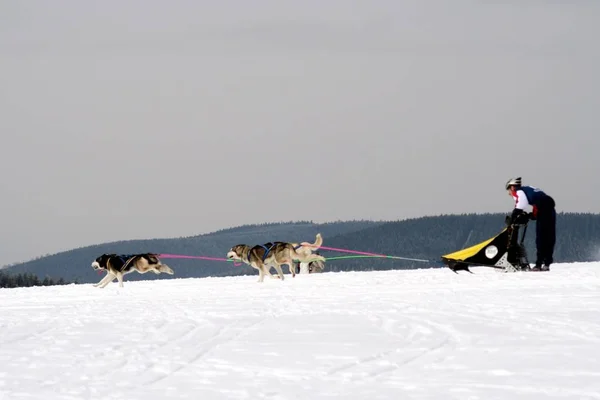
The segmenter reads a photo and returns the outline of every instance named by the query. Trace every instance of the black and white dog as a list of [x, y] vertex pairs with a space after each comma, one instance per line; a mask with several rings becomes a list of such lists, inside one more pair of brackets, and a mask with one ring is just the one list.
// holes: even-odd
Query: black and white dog
[[156, 254], [147, 253], [141, 254], [124, 255], [110, 254], [104, 254], [95, 259], [91, 265], [95, 270], [104, 270], [108, 273], [101, 281], [93, 286], [103, 288], [116, 278], [119, 282], [119, 286], [123, 288], [123, 276], [129, 273], [136, 271], [141, 274], [148, 272], [152, 272], [156, 274], [165, 273], [173, 275], [174, 271], [169, 267], [161, 262]]

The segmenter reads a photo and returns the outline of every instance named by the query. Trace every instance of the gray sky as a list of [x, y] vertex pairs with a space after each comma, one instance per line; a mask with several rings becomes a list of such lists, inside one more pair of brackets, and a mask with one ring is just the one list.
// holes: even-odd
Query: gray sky
[[5, 1], [0, 3], [0, 147], [1, 194], [0, 265], [90, 244], [129, 239], [185, 236], [248, 223], [310, 219], [318, 222], [342, 219], [392, 219], [464, 212], [509, 212], [513, 205], [502, 186], [514, 174], [554, 195], [559, 211], [600, 212], [598, 173], [600, 89], [600, 2], [594, 1], [454, 1], [346, 0], [96, 1]]

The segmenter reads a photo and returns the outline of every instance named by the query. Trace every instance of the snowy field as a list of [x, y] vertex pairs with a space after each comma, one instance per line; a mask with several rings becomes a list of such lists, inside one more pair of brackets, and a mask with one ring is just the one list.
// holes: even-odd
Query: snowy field
[[88, 285], [0, 290], [0, 400], [35, 399], [345, 399], [600, 399], [600, 263], [554, 265], [550, 273], [499, 273], [490, 269], [474, 269], [475, 275], [453, 273], [447, 269], [377, 272], [328, 273], [255, 283], [258, 276], [128, 282], [120, 289], [115, 282], [103, 290]]

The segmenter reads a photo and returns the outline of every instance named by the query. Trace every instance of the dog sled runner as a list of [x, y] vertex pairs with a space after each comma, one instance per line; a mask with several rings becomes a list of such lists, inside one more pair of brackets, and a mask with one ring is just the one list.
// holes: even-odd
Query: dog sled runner
[[461, 270], [471, 272], [468, 267], [473, 266], [491, 267], [504, 272], [531, 271], [524, 243], [527, 228], [527, 224], [522, 225], [509, 225], [497, 235], [485, 241], [465, 249], [448, 254], [441, 257], [443, 263], [456, 273]]

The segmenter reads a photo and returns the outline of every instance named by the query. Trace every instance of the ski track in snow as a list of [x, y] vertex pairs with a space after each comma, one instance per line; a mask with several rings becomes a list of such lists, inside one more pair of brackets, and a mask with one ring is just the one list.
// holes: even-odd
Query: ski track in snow
[[0, 400], [27, 399], [280, 399], [553, 399], [600, 399], [600, 263], [557, 264], [549, 273], [521, 273], [505, 274], [483, 268], [456, 275], [447, 269], [374, 272], [327, 273], [256, 283], [257, 276], [130, 282], [120, 289], [115, 282], [103, 290], [87, 284], [36, 288], [0, 289]]

